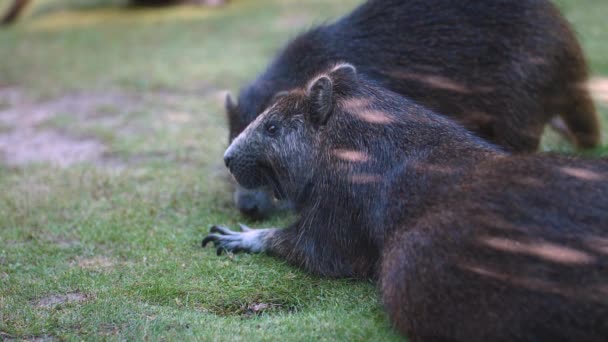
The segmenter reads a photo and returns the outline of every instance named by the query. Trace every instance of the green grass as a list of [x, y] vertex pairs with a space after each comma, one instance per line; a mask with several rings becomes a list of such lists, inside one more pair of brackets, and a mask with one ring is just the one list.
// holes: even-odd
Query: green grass
[[[61, 168], [42, 163], [19, 167], [0, 164], [0, 339], [47, 337], [71, 340], [88, 340], [103, 337], [114, 340], [166, 339], [245, 340], [398, 340], [389, 327], [373, 283], [316, 278], [265, 255], [243, 255], [216, 257], [213, 249], [201, 249], [199, 243], [211, 223], [233, 225], [244, 220], [231, 205], [231, 192], [221, 160], [227, 136], [222, 106], [224, 89], [235, 91], [263, 68], [274, 51], [299, 30], [347, 12], [359, 1], [235, 0], [224, 9], [198, 9], [190, 7], [138, 10], [120, 8], [120, 0], [37, 0], [17, 25], [0, 31], [0, 89], [16, 89], [22, 107], [40, 106], [51, 114], [33, 126], [38, 130], [51, 130], [78, 139], [95, 139], [106, 146], [97, 162]], [[608, 3], [602, 0], [562, 0], [558, 2], [575, 25], [586, 50], [595, 76], [608, 78], [608, 25], [603, 14], [608, 12]], [[549, 133], [542, 148], [566, 151], [568, 146]], [[271, 226], [284, 225], [290, 218], [283, 217], [256, 225]], [[12, 107], [11, 101], [0, 100], [0, 111]], [[63, 106], [61, 100], [66, 98], [81, 105]], [[0, 134], [12, 129], [0, 120]], [[608, 110], [601, 107], [606, 128]], [[595, 153], [608, 153], [605, 146]]]

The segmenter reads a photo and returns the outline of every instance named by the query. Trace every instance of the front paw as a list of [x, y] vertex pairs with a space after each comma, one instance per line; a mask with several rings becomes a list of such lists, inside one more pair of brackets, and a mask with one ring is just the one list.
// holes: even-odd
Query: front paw
[[254, 253], [263, 252], [266, 248], [266, 241], [274, 229], [253, 229], [241, 224], [240, 226], [241, 232], [233, 231], [225, 227], [216, 225], [212, 226], [210, 230], [210, 234], [202, 240], [202, 247], [205, 247], [209, 242], [213, 242], [219, 256], [224, 251], [228, 251], [234, 253], [242, 252]]

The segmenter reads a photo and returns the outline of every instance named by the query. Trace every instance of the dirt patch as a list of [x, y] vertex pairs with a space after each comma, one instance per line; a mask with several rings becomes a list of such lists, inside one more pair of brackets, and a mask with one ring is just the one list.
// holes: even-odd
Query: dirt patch
[[0, 90], [0, 102], [5, 102], [9, 104], [10, 108], [0, 111], [0, 123], [6, 124], [18, 127], [34, 127], [59, 114], [70, 114], [75, 117], [90, 116], [101, 111], [103, 114], [103, 109], [122, 108], [125, 106], [132, 106], [134, 101], [131, 97], [119, 92], [84, 92], [69, 94], [53, 100], [35, 103], [28, 99], [24, 92], [14, 88], [1, 88], [5, 90]]
[[121, 330], [125, 330], [125, 325], [118, 325], [110, 323], [101, 323], [99, 327], [99, 331], [101, 335], [106, 336], [115, 336], [119, 334]]
[[250, 316], [260, 315], [263, 313], [275, 313], [278, 311], [291, 311], [289, 310], [284, 310], [284, 305], [280, 304], [272, 303], [252, 303], [242, 307], [241, 315], [249, 317]]
[[207, 307], [204, 311], [213, 313], [220, 316], [240, 316], [247, 318], [267, 314], [292, 313], [298, 310], [296, 307], [285, 303], [275, 302], [265, 302], [256, 301], [248, 303], [225, 303], [222, 305]]
[[[0, 87], [0, 162], [13, 166], [20, 166], [32, 163], [48, 163], [62, 168], [79, 163], [88, 163], [105, 168], [122, 168], [152, 160], [159, 156], [117, 156], [105, 143], [111, 143], [118, 137], [131, 137], [149, 134], [151, 130], [169, 124], [179, 127], [192, 124], [195, 118], [188, 104], [189, 99], [204, 93], [219, 97], [225, 93], [206, 85], [202, 85], [193, 90], [166, 91], [158, 90], [152, 93], [132, 93], [116, 91], [72, 93], [49, 101], [34, 101], [27, 96], [27, 92], [16, 88]], [[184, 163], [189, 163], [190, 153], [177, 155], [172, 159], [186, 159]], [[190, 148], [197, 146], [197, 141], [192, 140]], [[148, 115], [153, 119], [147, 120]], [[165, 155], [162, 160], [167, 161]]]
[[76, 139], [50, 130], [42, 131], [38, 131], [30, 129], [17, 129], [5, 134], [0, 134], [0, 151], [3, 154], [4, 162], [9, 165], [16, 166], [34, 163], [48, 163], [63, 167], [78, 163], [100, 159], [105, 149], [104, 145], [97, 141], [92, 139]]
[[77, 263], [80, 268], [90, 270], [108, 270], [112, 268], [117, 263], [110, 258], [103, 256], [93, 256], [95, 257], [80, 259]]
[[23, 92], [15, 88], [0, 88], [0, 147], [0, 158], [7, 164], [14, 166], [43, 162], [65, 167], [73, 164], [97, 160], [101, 158], [105, 150], [105, 146], [101, 142], [91, 138], [76, 137], [48, 128], [40, 128], [43, 124], [59, 115], [68, 115], [76, 120], [84, 117], [88, 118], [103, 115], [107, 115], [134, 102], [127, 96], [116, 92], [100, 93], [75, 93], [56, 99], [39, 103], [35, 103], [28, 99]]
[[23, 342], [21, 341], [34, 342], [43, 342], [56, 341], [57, 339], [51, 336], [46, 335], [42, 336], [25, 336], [17, 337], [0, 331], [0, 341], [7, 342], [18, 341]]
[[594, 98], [602, 104], [608, 106], [608, 77], [597, 77], [592, 79], [589, 83], [589, 87], [591, 91]]
[[52, 336], [44, 335], [46, 336], [29, 336], [22, 339], [16, 339], [16, 341], [38, 342], [48, 342], [59, 341], [59, 339]]
[[77, 239], [73, 239], [61, 237], [53, 237], [47, 240], [60, 248], [65, 249], [77, 247], [81, 245], [81, 241]]
[[83, 303], [92, 299], [92, 295], [86, 294], [78, 291], [65, 294], [54, 294], [43, 297], [36, 301], [36, 306], [41, 308], [50, 309], [62, 304]]

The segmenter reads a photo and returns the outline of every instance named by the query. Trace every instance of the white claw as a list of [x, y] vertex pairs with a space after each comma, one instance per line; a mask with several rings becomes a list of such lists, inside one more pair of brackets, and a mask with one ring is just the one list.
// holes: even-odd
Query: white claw
[[242, 232], [248, 232], [253, 230], [249, 227], [243, 224], [239, 223], [238, 224]]

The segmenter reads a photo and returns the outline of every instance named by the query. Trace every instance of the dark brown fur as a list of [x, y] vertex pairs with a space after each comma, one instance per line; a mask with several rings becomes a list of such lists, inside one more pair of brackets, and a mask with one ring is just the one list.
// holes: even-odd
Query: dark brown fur
[[426, 210], [424, 214], [392, 237], [384, 250], [380, 281], [385, 306], [396, 328], [414, 341], [444, 340], [448, 337], [456, 341], [603, 341], [608, 335], [608, 198], [608, 162], [578, 160], [554, 156], [504, 158], [481, 163], [447, 192], [443, 192], [441, 201]]
[[277, 93], [302, 86], [313, 76], [338, 62], [347, 62], [356, 66], [360, 72], [391, 90], [401, 94], [437, 112], [451, 117], [479, 135], [511, 151], [528, 152], [536, 150], [544, 126], [553, 116], [562, 115], [580, 147], [594, 147], [599, 141], [598, 121], [585, 84], [587, 80], [587, 65], [581, 48], [567, 21], [549, 0], [405, 0], [370, 0], [334, 23], [317, 27], [291, 41], [259, 77], [240, 92], [238, 105], [228, 102], [227, 107], [232, 139], [270, 104]]
[[280, 98], [235, 139], [225, 154], [225, 162], [239, 183], [248, 188], [270, 185], [277, 196], [293, 200], [300, 218], [286, 229], [233, 231], [216, 226], [202, 244], [213, 241], [219, 251], [266, 251], [314, 273], [334, 277], [378, 277], [385, 306], [395, 327], [414, 341], [604, 341], [608, 331], [608, 161], [578, 159], [552, 155], [512, 156], [468, 133], [464, 128], [362, 78], [350, 65], [341, 65], [312, 80], [307, 88], [293, 91]]
[[[580, 46], [568, 23], [551, 2], [544, 0], [370, 0], [334, 23], [317, 27], [299, 36], [286, 45], [258, 78], [241, 90], [237, 105], [228, 99], [226, 106], [232, 139], [271, 104], [275, 94], [303, 86], [310, 78], [342, 60], [355, 65], [360, 73], [374, 80], [384, 87], [457, 121], [478, 135], [510, 151], [531, 152], [537, 149], [544, 126], [554, 117], [561, 116], [575, 143], [582, 148], [594, 148], [600, 141], [598, 117], [585, 85], [587, 78], [587, 66]], [[248, 216], [267, 216], [270, 200], [257, 193], [244, 192], [243, 196], [237, 194], [237, 207]]]

